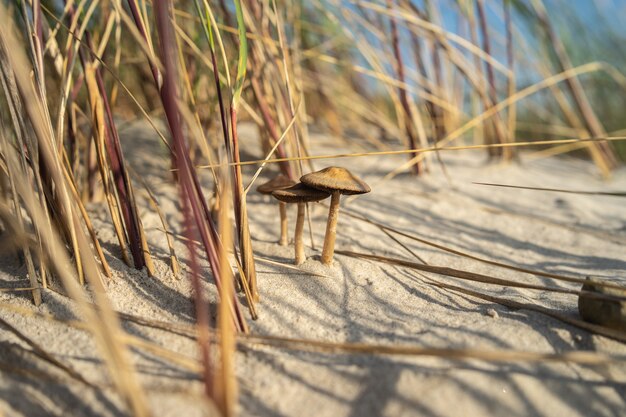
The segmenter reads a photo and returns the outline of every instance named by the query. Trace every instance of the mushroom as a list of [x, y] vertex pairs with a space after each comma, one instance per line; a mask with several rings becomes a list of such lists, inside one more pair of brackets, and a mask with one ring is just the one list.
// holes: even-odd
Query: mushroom
[[[281, 174], [280, 174], [267, 182], [262, 184], [257, 187], [257, 192], [267, 195], [271, 195], [273, 191], [279, 190], [293, 186], [296, 182]], [[281, 230], [279, 244], [285, 247], [288, 243], [287, 230], [287, 222], [286, 203], [279, 201], [280, 218], [281, 226]]]
[[332, 263], [333, 258], [340, 199], [341, 194], [351, 195], [369, 193], [371, 190], [369, 186], [346, 169], [339, 167], [329, 167], [319, 171], [313, 172], [305, 175], [300, 178], [301, 182], [316, 189], [328, 192], [332, 195], [330, 206], [324, 243], [321, 260], [322, 264], [329, 265]]
[[329, 197], [330, 193], [309, 187], [301, 183], [299, 183], [291, 187], [274, 191], [272, 195], [284, 204], [287, 203], [297, 203], [298, 207], [296, 225], [294, 237], [295, 255], [295, 265], [301, 265], [306, 259], [304, 251], [303, 238], [305, 203], [320, 201]]

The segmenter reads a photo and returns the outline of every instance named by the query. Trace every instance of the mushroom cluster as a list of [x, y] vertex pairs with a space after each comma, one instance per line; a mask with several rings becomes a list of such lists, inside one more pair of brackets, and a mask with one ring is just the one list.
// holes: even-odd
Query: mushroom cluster
[[331, 200], [321, 260], [323, 264], [328, 265], [332, 264], [333, 259], [340, 200], [341, 195], [351, 195], [367, 193], [371, 191], [370, 187], [363, 181], [344, 168], [338, 167], [330, 167], [304, 175], [300, 179], [301, 183], [296, 183], [281, 175], [258, 187], [257, 191], [266, 194], [270, 194], [279, 201], [281, 217], [281, 245], [287, 245], [287, 229], [286, 204], [297, 204], [298, 210], [294, 237], [295, 255], [295, 264], [299, 265], [305, 261], [303, 238], [305, 204], [309, 202], [318, 202], [331, 196]]

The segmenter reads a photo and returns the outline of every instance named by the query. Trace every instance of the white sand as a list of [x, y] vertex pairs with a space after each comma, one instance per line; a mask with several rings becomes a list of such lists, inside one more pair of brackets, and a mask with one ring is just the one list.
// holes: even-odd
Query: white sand
[[[623, 245], [626, 241], [626, 215], [621, 198], [506, 189], [472, 185], [476, 181], [583, 190], [626, 190], [626, 170], [620, 168], [609, 183], [601, 180], [588, 162], [563, 157], [531, 161], [523, 154], [524, 165], [486, 166], [483, 152], [443, 153], [452, 182], [448, 182], [435, 162], [429, 175], [418, 179], [404, 174], [381, 184], [380, 179], [407, 159], [401, 155], [327, 161], [350, 169], [372, 185], [372, 193], [344, 203], [352, 211], [394, 228], [479, 257], [537, 270], [583, 278], [588, 275], [626, 283]], [[485, 416], [489, 415], [534, 416], [622, 416], [626, 409], [626, 366], [622, 364], [595, 367], [566, 364], [494, 363], [421, 358], [314, 353], [249, 345], [236, 355], [240, 395], [239, 415], [282, 416]], [[333, 268], [325, 268], [316, 259], [308, 259], [299, 272], [266, 263], [257, 263], [262, 301], [259, 307], [260, 320], [249, 323], [254, 334], [332, 341], [458, 348], [506, 349], [559, 354], [576, 349], [626, 355], [626, 346], [528, 310], [515, 310], [426, 284], [428, 278], [477, 290], [484, 293], [550, 308], [577, 318], [576, 296], [474, 283], [431, 274], [420, 275], [403, 268], [337, 255]], [[124, 414], [124, 405], [111, 388], [92, 389], [74, 381], [37, 358], [23, 341], [4, 329], [0, 334], [0, 411], [7, 416], [69, 415], [110, 416]], [[142, 218], [159, 272], [156, 278], [128, 268], [118, 258], [118, 249], [105, 207], [91, 207], [95, 224], [116, 278], [107, 286], [112, 301], [118, 311], [172, 323], [190, 323], [194, 320], [188, 279], [175, 280], [168, 268], [168, 251], [158, 218], [142, 199]], [[208, 414], [197, 374], [148, 353], [135, 351], [134, 360], [156, 416], [191, 416]], [[89, 335], [60, 323], [52, 323], [0, 309], [1, 317], [95, 384], [110, 384]], [[178, 194], [163, 175], [170, 162], [158, 156], [158, 141], [142, 124], [123, 130], [124, 146], [130, 149], [128, 162], [153, 188], [174, 232], [180, 233]], [[292, 263], [293, 248], [277, 246], [278, 209], [268, 198], [252, 192], [247, 200], [256, 255], [284, 263]], [[413, 260], [412, 255], [373, 226], [341, 214], [336, 248]], [[400, 237], [404, 244], [431, 265], [447, 266], [513, 280], [574, 289], [579, 287], [550, 279], [542, 279], [470, 260]], [[196, 343], [182, 336], [126, 322], [127, 331], [187, 356], [196, 357]], [[25, 269], [11, 256], [0, 261], [1, 287], [26, 287]], [[59, 293], [44, 292], [45, 303], [37, 310], [72, 319], [73, 304]], [[315, 204], [311, 210], [316, 251], [306, 241], [308, 256], [319, 255], [324, 231], [326, 208]], [[313, 135], [313, 154], [340, 153], [328, 138]], [[34, 309], [26, 294], [0, 293], [1, 302]], [[241, 133], [252, 154], [257, 152], [253, 129], [242, 125]], [[37, 380], [8, 367], [45, 372], [55, 378]], [[213, 303], [216, 292], [207, 273], [207, 289]], [[176, 242], [179, 257], [188, 258], [181, 242]], [[293, 228], [295, 208], [288, 211]], [[308, 271], [328, 276], [312, 276]]]

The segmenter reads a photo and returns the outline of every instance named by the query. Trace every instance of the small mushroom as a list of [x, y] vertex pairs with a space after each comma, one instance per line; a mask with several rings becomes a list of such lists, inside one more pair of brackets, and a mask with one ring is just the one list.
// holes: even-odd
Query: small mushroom
[[598, 285], [598, 281], [587, 279], [582, 287], [583, 292], [579, 295], [578, 304], [578, 309], [581, 316], [585, 321], [596, 324], [623, 331], [626, 331], [626, 290]]
[[302, 183], [319, 190], [325, 191], [331, 194], [331, 200], [323, 249], [322, 253], [321, 262], [326, 265], [331, 265], [333, 258], [336, 233], [336, 227], [338, 218], [340, 198], [341, 194], [351, 195], [369, 193], [371, 190], [369, 186], [346, 169], [339, 167], [329, 167], [324, 169], [304, 175], [300, 179]]
[[295, 255], [295, 265], [301, 265], [306, 259], [304, 251], [303, 238], [305, 203], [320, 201], [329, 197], [330, 193], [309, 187], [301, 183], [299, 183], [291, 187], [274, 191], [272, 194], [275, 198], [284, 203], [297, 203], [298, 207], [296, 225], [294, 237]]
[[[275, 191], [293, 186], [296, 182], [281, 174], [280, 174], [267, 182], [262, 184], [257, 187], [257, 192], [267, 195], [271, 195]], [[285, 247], [288, 243], [287, 220], [286, 203], [279, 201], [280, 218], [281, 226], [281, 230], [279, 244]]]

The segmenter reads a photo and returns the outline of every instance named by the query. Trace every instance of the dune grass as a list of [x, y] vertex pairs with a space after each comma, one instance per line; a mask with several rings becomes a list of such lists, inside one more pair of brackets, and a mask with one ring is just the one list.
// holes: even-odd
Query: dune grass
[[[234, 371], [235, 349], [257, 344], [286, 349], [381, 355], [406, 355], [494, 361], [559, 361], [590, 364], [624, 362], [624, 357], [578, 352], [558, 354], [329, 343], [249, 334], [248, 319], [258, 319], [255, 305], [263, 300], [263, 289], [256, 279], [256, 262], [269, 262], [255, 255], [248, 217], [248, 193], [263, 170], [278, 170], [295, 181], [320, 163], [349, 158], [406, 154], [409, 161], [381, 178], [379, 184], [404, 171], [417, 176], [436, 175], [433, 166], [443, 163], [439, 153], [471, 149], [486, 153], [491, 160], [510, 162], [520, 156], [518, 150], [529, 147], [553, 154], [584, 150], [605, 178], [620, 164], [614, 145], [625, 140], [623, 121], [605, 120], [593, 92], [596, 82], [604, 89], [608, 83], [625, 104], [626, 78], [621, 69], [607, 62], [575, 62], [542, 0], [489, 2], [482, 1], [416, 2], [410, 0], [297, 2], [133, 0], [44, 2], [34, 1], [0, 2], [0, 192], [0, 223], [3, 235], [2, 254], [18, 251], [29, 274], [21, 287], [1, 291], [29, 291], [36, 306], [44, 302], [46, 291], [62, 291], [78, 305], [83, 317], [76, 323], [30, 311], [18, 311], [86, 330], [96, 342], [112, 384], [133, 416], [151, 415], [145, 392], [130, 358], [132, 349], [144, 349], [202, 376], [206, 397], [223, 416], [236, 415], [238, 389]], [[142, 189], [165, 232], [173, 274], [193, 283], [196, 326], [192, 328], [117, 313], [104, 288], [112, 273], [91, 219], [93, 203], [105, 204], [117, 241], [114, 257], [158, 280], [137, 201]], [[134, 174], [119, 138], [120, 123], [147, 119], [169, 154], [171, 164], [159, 168], [178, 189], [183, 235], [171, 232], [153, 185]], [[579, 295], [581, 291], [526, 283], [424, 264], [412, 250], [412, 260], [337, 250], [338, 254], [391, 264], [411, 270], [491, 284]], [[200, 358], [181, 357], [166, 348], [131, 335], [122, 326], [124, 320], [161, 328], [197, 339]], [[490, 261], [398, 231], [390, 225], [375, 224], [402, 248], [401, 236], [468, 259], [517, 272], [580, 284], [582, 280]], [[592, 332], [625, 342], [623, 334], [549, 311], [433, 280], [429, 284], [516, 308], [529, 308]], [[336, 140], [354, 152], [315, 155], [309, 134], [309, 125], [344, 135]], [[0, 324], [26, 342], [38, 356], [80, 383], [91, 385], [89, 376], [80, 374], [0, 318]], [[253, 123], [259, 131], [261, 160], [243, 159], [237, 127], [243, 122]], [[219, 302], [214, 312], [202, 289], [204, 281], [214, 281]], [[174, 249], [176, 239], [186, 244], [188, 263], [183, 266]], [[249, 165], [259, 166], [247, 184], [242, 169]], [[20, 310], [11, 304], [1, 304], [0, 309]], [[459, 28], [450, 28], [450, 17], [459, 22]], [[165, 131], [158, 130], [158, 120], [165, 120]], [[536, 50], [539, 41], [549, 52]], [[521, 20], [535, 31], [523, 30]], [[576, 191], [534, 188], [538, 191]]]

